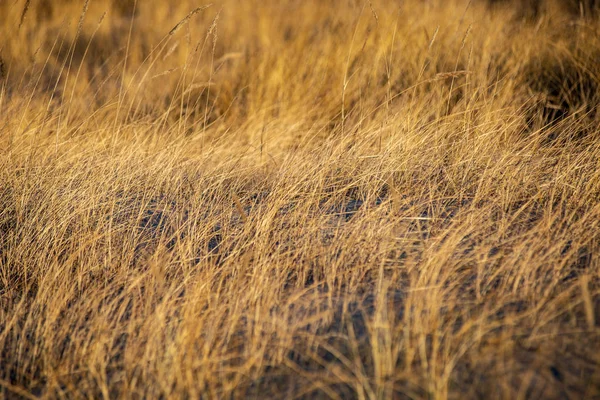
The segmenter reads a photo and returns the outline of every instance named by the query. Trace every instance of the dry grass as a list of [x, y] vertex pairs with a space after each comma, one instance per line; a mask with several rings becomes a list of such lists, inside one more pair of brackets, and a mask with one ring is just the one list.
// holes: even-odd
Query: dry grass
[[519, 8], [477, 1], [301, 1], [217, 0], [208, 8], [192, 1], [0, 1], [0, 390], [0, 397], [89, 398], [598, 398], [600, 394], [600, 64], [600, 24], [594, 14], [595, 2], [587, 2], [579, 15], [550, 0], [524, 18]]

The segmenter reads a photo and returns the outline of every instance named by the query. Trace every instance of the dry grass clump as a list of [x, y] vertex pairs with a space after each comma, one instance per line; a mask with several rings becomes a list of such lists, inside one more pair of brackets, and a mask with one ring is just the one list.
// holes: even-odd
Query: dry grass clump
[[[538, 121], [532, 121], [536, 129], [547, 126], [550, 137], [565, 136], [580, 138], [589, 136], [593, 140], [597, 139], [598, 125], [599, 121], [597, 111], [600, 104], [598, 93], [600, 72], [599, 67], [600, 54], [597, 47], [588, 45], [596, 39], [583, 36], [574, 40], [564, 41], [553, 44], [551, 50], [546, 50], [535, 56], [526, 67], [525, 77], [527, 84], [531, 89], [534, 96], [538, 96], [540, 100], [539, 108], [535, 108], [534, 115]], [[578, 129], [574, 128], [567, 130], [563, 129], [565, 124], [572, 126], [579, 125]], [[558, 129], [551, 129], [554, 125]]]
[[600, 182], [598, 21], [592, 13], [565, 18], [543, 6], [532, 19], [515, 18], [515, 10], [466, 0], [438, 1], [250, 1], [220, 0], [208, 7], [191, 2], [37, 1], [0, 2], [0, 111], [0, 327], [0, 396], [11, 398], [594, 398], [600, 396]]

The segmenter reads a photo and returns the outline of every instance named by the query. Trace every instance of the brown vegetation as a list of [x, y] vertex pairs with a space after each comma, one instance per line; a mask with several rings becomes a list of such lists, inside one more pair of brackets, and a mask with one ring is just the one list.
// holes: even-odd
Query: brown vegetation
[[508, 2], [453, 0], [368, 1], [216, 0], [209, 8], [191, 1], [11, 0], [0, 4], [0, 398], [60, 398], [594, 398], [600, 396], [600, 38], [595, 2], [581, 3], [578, 14], [569, 2], [547, 1], [523, 18]]

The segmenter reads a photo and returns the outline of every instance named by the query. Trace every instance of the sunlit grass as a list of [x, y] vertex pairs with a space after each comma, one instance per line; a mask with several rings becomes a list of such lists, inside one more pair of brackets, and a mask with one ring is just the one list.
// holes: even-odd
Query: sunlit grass
[[210, 5], [191, 2], [29, 1], [0, 2], [0, 303], [0, 397], [89, 398], [593, 398], [600, 395], [600, 278], [599, 274], [600, 225], [599, 24], [591, 1], [574, 10], [570, 2], [548, 1], [526, 12], [508, 2], [462, 1], [215, 1]]

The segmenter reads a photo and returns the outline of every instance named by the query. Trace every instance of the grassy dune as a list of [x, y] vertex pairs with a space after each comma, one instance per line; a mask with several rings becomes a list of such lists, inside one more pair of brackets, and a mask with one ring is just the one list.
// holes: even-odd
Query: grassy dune
[[438, 399], [599, 398], [600, 392], [600, 23], [594, 2], [446, 0], [369, 1], [215, 0], [212, 5], [192, 1], [0, 0], [0, 398], [275, 398]]

